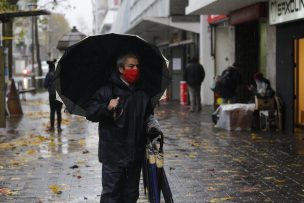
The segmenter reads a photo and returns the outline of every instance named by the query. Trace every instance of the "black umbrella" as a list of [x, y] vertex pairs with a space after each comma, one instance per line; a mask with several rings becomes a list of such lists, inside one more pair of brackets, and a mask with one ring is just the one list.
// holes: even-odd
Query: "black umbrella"
[[109, 34], [88, 37], [69, 47], [59, 61], [57, 67], [55, 75], [55, 86], [56, 90], [66, 106], [67, 109], [70, 113], [85, 116], [85, 106], [94, 93], [107, 82], [116, 66], [117, 57], [122, 54], [130, 52], [135, 54], [139, 57], [141, 77], [139, 81], [144, 89], [150, 96], [154, 102], [159, 99], [167, 87], [171, 80], [168, 69], [168, 62], [157, 47], [149, 43], [137, 36], [131, 35]]

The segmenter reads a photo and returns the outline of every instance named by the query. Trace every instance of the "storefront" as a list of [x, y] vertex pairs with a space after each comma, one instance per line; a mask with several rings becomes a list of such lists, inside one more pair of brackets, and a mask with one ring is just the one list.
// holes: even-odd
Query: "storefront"
[[257, 72], [263, 72], [265, 75], [266, 69], [266, 26], [267, 22], [266, 19], [268, 13], [267, 10], [267, 3], [257, 3], [241, 9], [231, 12], [230, 15], [229, 23], [234, 26], [235, 32], [235, 62], [239, 63], [239, 68], [242, 78], [242, 83], [238, 91], [237, 100], [242, 103], [246, 103], [252, 99], [252, 93], [249, 92], [247, 86], [253, 83], [253, 75]]
[[301, 0], [288, 1], [284, 0], [271, 0], [269, 3], [269, 21], [271, 25], [275, 25], [277, 29], [276, 54], [276, 87], [277, 93], [282, 99], [284, 103], [284, 128], [285, 132], [292, 133], [296, 128], [301, 127], [303, 128], [304, 122], [304, 98], [303, 94], [304, 90], [304, 46], [304, 2]]
[[169, 86], [167, 94], [169, 100], [180, 100], [180, 81], [183, 81], [183, 72], [189, 59], [192, 57], [198, 57], [199, 51], [198, 45], [199, 35], [196, 33], [189, 32], [187, 31], [177, 30], [176, 34], [171, 34], [170, 39], [170, 43], [159, 47], [164, 55], [169, 61], [169, 70], [172, 76], [172, 84]]

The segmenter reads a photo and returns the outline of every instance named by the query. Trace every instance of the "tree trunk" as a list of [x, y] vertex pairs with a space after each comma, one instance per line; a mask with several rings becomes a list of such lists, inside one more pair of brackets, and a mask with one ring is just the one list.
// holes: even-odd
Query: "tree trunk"
[[12, 44], [13, 30], [13, 26], [12, 19], [9, 19], [9, 21], [4, 23], [3, 24], [3, 36], [6, 37], [6, 38], [3, 43], [3, 45], [6, 49], [7, 47], [7, 55], [8, 60], [6, 65], [7, 65], [9, 76], [9, 78], [12, 78], [13, 74], [12, 64], [13, 62], [13, 55]]
[[40, 48], [39, 39], [38, 28], [37, 17], [34, 17], [35, 34], [35, 43], [36, 53], [36, 57], [38, 68], [38, 77], [39, 75], [38, 84], [38, 88], [42, 88], [42, 79], [40, 78], [42, 75], [42, 70], [40, 54]]

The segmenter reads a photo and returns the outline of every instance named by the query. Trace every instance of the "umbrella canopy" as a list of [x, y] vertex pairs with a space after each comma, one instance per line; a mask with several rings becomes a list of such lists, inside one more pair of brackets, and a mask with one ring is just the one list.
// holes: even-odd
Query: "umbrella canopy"
[[139, 82], [146, 93], [150, 96], [152, 100], [158, 100], [166, 89], [171, 80], [168, 69], [168, 63], [157, 47], [148, 43], [137, 36], [131, 35], [109, 34], [88, 37], [73, 45], [67, 49], [59, 61], [57, 67], [55, 75], [55, 88], [61, 98], [65, 104], [67, 109], [70, 113], [85, 116], [85, 108], [87, 103], [96, 91], [105, 84], [107, 83], [113, 71], [117, 70], [116, 63], [118, 57], [122, 54], [130, 52], [138, 55], [140, 66], [140, 80]]
[[76, 27], [74, 26], [71, 31], [70, 33], [66, 34], [58, 41], [57, 48], [58, 50], [63, 51], [67, 49], [67, 48], [80, 41], [86, 37], [86, 35], [78, 31]]

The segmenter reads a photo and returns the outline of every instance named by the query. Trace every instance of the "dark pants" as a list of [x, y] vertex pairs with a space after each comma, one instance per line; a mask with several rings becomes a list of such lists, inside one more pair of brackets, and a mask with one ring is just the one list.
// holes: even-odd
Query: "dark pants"
[[139, 183], [140, 179], [141, 165], [139, 164], [128, 168], [124, 167], [119, 167], [112, 165], [107, 164], [103, 164], [102, 169], [102, 183], [103, 189], [100, 200], [100, 203], [136, 203], [139, 196]]
[[190, 110], [193, 111], [200, 111], [201, 109], [201, 95], [200, 90], [201, 92], [201, 86], [199, 85], [195, 86], [189, 86], [190, 99], [190, 103], [191, 107]]
[[62, 104], [61, 102], [56, 100], [56, 96], [55, 95], [51, 95], [49, 96], [50, 112], [50, 123], [51, 127], [54, 127], [55, 115], [55, 111], [57, 115], [57, 127], [60, 128], [61, 128], [61, 122], [62, 118], [61, 114]]

